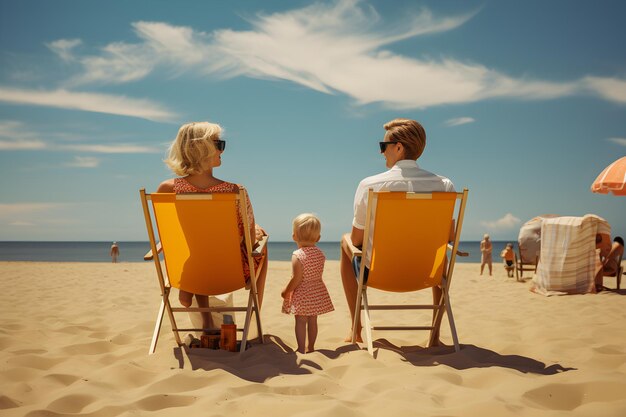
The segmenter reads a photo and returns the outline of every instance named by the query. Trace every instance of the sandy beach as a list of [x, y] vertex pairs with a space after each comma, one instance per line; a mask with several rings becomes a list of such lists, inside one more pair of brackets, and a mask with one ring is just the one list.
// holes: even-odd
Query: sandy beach
[[[317, 351], [306, 355], [294, 354], [293, 318], [280, 313], [280, 292], [289, 276], [289, 263], [271, 261], [262, 316], [267, 343], [249, 348], [243, 355], [222, 351], [178, 348], [166, 317], [156, 354], [147, 354], [160, 297], [152, 263], [0, 263], [0, 406], [1, 416], [62, 416], [66, 415], [119, 416], [131, 415], [300, 416], [626, 416], [626, 291], [546, 298], [529, 292], [530, 282], [519, 283], [507, 276], [500, 264], [494, 265], [494, 277], [480, 276], [478, 264], [457, 264], [450, 296], [462, 349], [458, 354], [451, 347], [425, 348], [428, 332], [374, 332], [376, 357], [342, 341], [349, 329], [348, 311], [341, 287], [338, 261], [328, 261], [324, 277], [337, 310], [320, 318]], [[373, 319], [406, 322], [412, 314], [427, 323], [430, 313], [378, 313]], [[442, 342], [452, 344], [446, 320], [442, 327]], [[373, 292], [371, 301], [398, 296]], [[419, 296], [428, 301], [430, 290]], [[608, 279], [606, 285], [614, 288], [614, 279]]]

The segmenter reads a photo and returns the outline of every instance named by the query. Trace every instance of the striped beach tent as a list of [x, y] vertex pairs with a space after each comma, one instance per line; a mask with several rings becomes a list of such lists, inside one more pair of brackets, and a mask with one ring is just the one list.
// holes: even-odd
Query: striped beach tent
[[585, 293], [594, 292], [594, 277], [600, 262], [596, 247], [596, 234], [604, 235], [602, 239], [610, 239], [610, 224], [602, 218], [592, 214], [588, 214], [582, 217], [571, 217], [567, 216], [543, 219], [541, 229], [541, 248], [540, 257], [536, 273], [533, 279], [533, 291], [546, 295]]

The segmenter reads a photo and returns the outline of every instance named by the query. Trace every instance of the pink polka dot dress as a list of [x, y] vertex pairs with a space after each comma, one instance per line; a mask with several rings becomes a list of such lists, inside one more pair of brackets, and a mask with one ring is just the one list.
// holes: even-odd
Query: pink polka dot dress
[[325, 259], [324, 253], [316, 246], [304, 247], [292, 252], [302, 264], [303, 268], [303, 278], [301, 283], [293, 292], [291, 296], [284, 299], [283, 305], [282, 309], [283, 313], [290, 314], [308, 316], [324, 314], [333, 311], [334, 309], [330, 296], [322, 278]]

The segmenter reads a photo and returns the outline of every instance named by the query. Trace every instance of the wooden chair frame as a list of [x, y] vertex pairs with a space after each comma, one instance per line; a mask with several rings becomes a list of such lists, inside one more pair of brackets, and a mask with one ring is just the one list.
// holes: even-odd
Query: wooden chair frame
[[[154, 224], [158, 225], [157, 213], [154, 208], [153, 195], [147, 194], [142, 187], [140, 194], [146, 226], [151, 248], [143, 260], [153, 260], [161, 292], [161, 301], [149, 350], [149, 354], [153, 354], [156, 348], [165, 311], [169, 318], [176, 342], [179, 346], [183, 344], [180, 337], [180, 332], [187, 332], [205, 330], [201, 328], [178, 328], [174, 313], [207, 312], [245, 312], [244, 326], [236, 330], [243, 332], [240, 351], [245, 351], [252, 314], [255, 314], [257, 329], [260, 341], [264, 343], [263, 333], [259, 311], [258, 294], [256, 284], [258, 276], [253, 260], [254, 256], [262, 256], [262, 252], [267, 242], [267, 235], [254, 249], [250, 237], [250, 225], [248, 221], [245, 194], [243, 189], [236, 193], [232, 202], [239, 201], [240, 214], [244, 227], [244, 239], [248, 256], [248, 263], [250, 270], [250, 279], [247, 285], [241, 276], [241, 289], [246, 288], [249, 292], [247, 306], [217, 307], [172, 307], [169, 297], [172, 289], [169, 278], [164, 272], [159, 255], [163, 250], [161, 243], [157, 241]], [[190, 194], [170, 194], [177, 202], [194, 200], [201, 204], [213, 201], [213, 194], [207, 193], [192, 193]], [[207, 265], [207, 277], [211, 276], [212, 265]], [[167, 251], [163, 255], [165, 265], [167, 270]], [[219, 239], [219, 236], [207, 236], [207, 239]], [[236, 228], [233, 233], [240, 233]], [[222, 195], [226, 193], [219, 193], [215, 195]], [[150, 214], [154, 213], [154, 220]], [[154, 196], [160, 195], [155, 193]]]
[[[623, 254], [618, 260], [618, 268], [615, 275], [616, 281], [616, 291], [620, 291], [622, 275], [626, 275], [626, 272], [624, 272], [624, 267], [622, 266]], [[611, 290], [610, 288], [603, 286], [604, 289]], [[606, 277], [608, 276], [611, 277], [614, 275], [604, 275]]]
[[539, 260], [539, 256], [536, 257], [534, 264], [528, 262], [524, 262], [521, 254], [521, 250], [518, 243], [516, 252], [514, 253], [515, 257], [514, 261], [516, 281], [524, 281], [523, 274], [526, 271], [535, 274]]
[[[353, 327], [352, 343], [355, 343], [361, 317], [361, 310], [364, 310], [367, 349], [369, 353], [373, 355], [373, 349], [372, 330], [430, 330], [429, 346], [432, 346], [439, 331], [445, 310], [447, 314], [455, 349], [458, 353], [460, 349], [450, 301], [449, 291], [457, 254], [461, 256], [467, 256], [467, 254], [458, 250], [468, 192], [465, 188], [462, 193], [417, 193], [407, 192], [403, 193], [395, 192], [397, 194], [404, 194], [407, 200], [431, 200], [435, 194], [455, 194], [450, 222], [454, 221], [454, 225], [452, 244], [447, 243], [447, 249], [449, 253], [442, 262], [444, 272], [441, 278], [440, 286], [443, 292], [438, 304], [416, 305], [372, 305], [368, 304], [367, 291], [368, 287], [364, 282], [364, 275], [365, 267], [361, 267], [358, 279], [358, 288]], [[430, 326], [372, 326], [370, 315], [370, 311], [377, 310], [419, 310], [428, 309], [436, 311], [434, 319]], [[374, 236], [374, 230], [370, 230], [373, 208], [377, 201], [377, 195], [386, 192], [375, 192], [370, 189], [368, 195], [363, 251], [353, 246], [350, 248], [354, 256], [359, 256], [365, 259], [366, 252], [371, 250], [368, 245], [370, 233]], [[453, 212], [457, 201], [460, 200], [456, 217]], [[449, 236], [450, 224], [445, 235]], [[415, 252], [419, 252], [420, 248], [415, 247]], [[419, 211], [415, 214], [419, 216]], [[401, 242], [405, 244], [411, 242]]]

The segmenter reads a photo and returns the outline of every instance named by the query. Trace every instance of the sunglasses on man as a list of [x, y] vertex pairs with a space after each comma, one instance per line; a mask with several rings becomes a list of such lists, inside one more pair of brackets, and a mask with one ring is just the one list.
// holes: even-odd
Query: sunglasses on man
[[379, 142], [380, 150], [381, 153], [384, 153], [386, 149], [387, 145], [399, 143], [399, 141], [382, 141], [384, 142]]
[[214, 144], [217, 150], [220, 151], [224, 151], [226, 146], [226, 141], [222, 140], [214, 140]]

